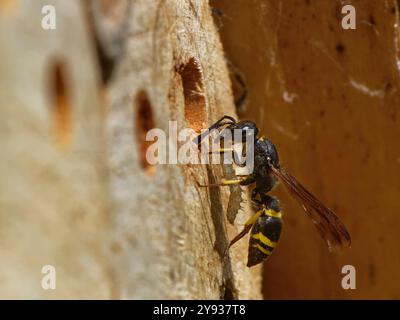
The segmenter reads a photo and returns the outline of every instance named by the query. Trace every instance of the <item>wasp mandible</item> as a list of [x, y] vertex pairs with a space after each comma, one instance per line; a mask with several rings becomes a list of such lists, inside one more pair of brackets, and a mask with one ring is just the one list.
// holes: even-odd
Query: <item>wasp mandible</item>
[[[232, 117], [225, 115], [210, 127], [207, 131], [196, 138], [195, 143], [199, 146], [211, 130], [217, 129], [221, 133], [225, 130], [231, 131], [231, 138], [234, 130], [242, 130], [242, 143], [246, 142], [245, 138], [251, 135], [253, 144], [254, 164], [254, 169], [252, 173], [234, 180], [223, 180], [222, 182], [210, 185], [199, 185], [203, 187], [218, 186], [226, 186], [234, 184], [245, 186], [255, 184], [251, 194], [251, 199], [257, 210], [245, 224], [243, 230], [229, 242], [227, 250], [236, 242], [250, 232], [247, 267], [250, 267], [260, 263], [269, 257], [276, 246], [279, 240], [283, 223], [282, 216], [278, 200], [268, 194], [280, 179], [293, 197], [298, 201], [325, 241], [330, 251], [338, 250], [346, 246], [351, 247], [351, 238], [345, 226], [333, 211], [327, 207], [304, 187], [280, 165], [277, 149], [272, 142], [264, 137], [258, 137], [259, 131], [255, 123], [247, 120], [237, 121]], [[231, 153], [235, 152], [232, 147]], [[226, 148], [220, 151], [225, 152]]]

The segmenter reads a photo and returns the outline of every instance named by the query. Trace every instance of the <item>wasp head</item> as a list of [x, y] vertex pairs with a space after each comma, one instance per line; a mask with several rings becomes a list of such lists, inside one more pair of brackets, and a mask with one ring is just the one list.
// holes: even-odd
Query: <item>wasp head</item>
[[250, 138], [255, 139], [259, 131], [255, 123], [250, 121], [244, 120], [246, 121], [241, 121], [228, 127], [228, 129], [230, 129], [236, 138], [235, 132], [238, 132], [235, 130], [240, 130], [240, 134], [241, 142], [246, 142], [246, 139]]

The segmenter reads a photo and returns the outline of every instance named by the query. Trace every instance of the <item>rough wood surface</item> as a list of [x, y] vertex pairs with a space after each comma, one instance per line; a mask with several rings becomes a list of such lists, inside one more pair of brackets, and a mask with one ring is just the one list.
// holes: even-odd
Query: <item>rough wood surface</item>
[[[41, 7], [49, 2], [29, 1], [19, 1], [8, 15], [0, 20], [0, 102], [2, 115], [0, 119], [1, 160], [0, 165], [1, 200], [0, 205], [0, 256], [1, 298], [110, 298], [111, 281], [109, 267], [107, 231], [105, 163], [104, 145], [96, 65], [90, 39], [85, 27], [83, 11], [75, 1], [57, 2], [57, 30], [45, 31], [41, 28]], [[41, 286], [43, 265], [55, 265], [57, 276], [57, 290], [43, 290]]]
[[[247, 253], [246, 240], [234, 247], [229, 259], [223, 259], [223, 250], [231, 237], [239, 231], [248, 214], [241, 209], [233, 226], [226, 217], [229, 189], [198, 189], [196, 181], [206, 182], [222, 179], [221, 166], [173, 165], [146, 166], [143, 160], [145, 131], [153, 127], [168, 131], [168, 120], [178, 120], [178, 129], [189, 126], [197, 130], [211, 123], [224, 114], [234, 114], [230, 84], [221, 45], [206, 1], [143, 1], [124, 1], [20, 1], [8, 9], [7, 18], [0, 19], [0, 99], [2, 115], [0, 119], [1, 162], [0, 235], [0, 297], [5, 298], [162, 298], [179, 299], [260, 298], [260, 268], [249, 269], [245, 266]], [[53, 4], [57, 11], [57, 30], [45, 31], [40, 27], [40, 9], [45, 4]], [[40, 286], [42, 265], [54, 265], [57, 271], [57, 289], [44, 291]]]
[[168, 120], [178, 120], [178, 130], [188, 127], [198, 130], [225, 114], [233, 114], [231, 91], [221, 47], [206, 1], [138, 1], [132, 8], [130, 21], [135, 21], [130, 26], [124, 54], [111, 81], [109, 93], [110, 106], [107, 124], [110, 156], [112, 204], [116, 225], [115, 240], [122, 249], [116, 256], [121, 262], [116, 265], [124, 268], [117, 280], [122, 297], [195, 298], [258, 298], [259, 269], [250, 270], [246, 268], [246, 247], [244, 243], [233, 250], [232, 260], [223, 260], [223, 250], [238, 227], [229, 226], [226, 233], [226, 206], [229, 194], [228, 190], [210, 189], [206, 190], [197, 188], [196, 181], [204, 182], [221, 179], [222, 173], [218, 166], [208, 167], [193, 165], [162, 165], [154, 169], [155, 173], [146, 174], [140, 166], [139, 153], [137, 146], [138, 133], [134, 134], [134, 124], [149, 120], [141, 113], [137, 94], [145, 95], [156, 127], [168, 132]]

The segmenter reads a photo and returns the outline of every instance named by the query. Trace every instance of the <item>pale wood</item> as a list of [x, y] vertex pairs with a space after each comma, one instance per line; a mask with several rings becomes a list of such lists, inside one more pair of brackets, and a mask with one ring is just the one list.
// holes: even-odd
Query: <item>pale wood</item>
[[[154, 176], [147, 176], [139, 166], [133, 126], [138, 106], [132, 103], [139, 91], [144, 90], [147, 94], [154, 113], [155, 126], [168, 131], [168, 119], [177, 120], [180, 129], [191, 125], [196, 129], [206, 126], [225, 114], [233, 114], [231, 90], [221, 46], [206, 1], [138, 1], [132, 7], [130, 36], [125, 44], [125, 53], [110, 84], [110, 106], [107, 123], [111, 161], [112, 209], [116, 223], [115, 241], [123, 248], [118, 257], [122, 261], [116, 265], [124, 268], [118, 272], [118, 284], [121, 297], [186, 299], [190, 298], [217, 299], [226, 297], [247, 298], [259, 298], [259, 269], [249, 270], [245, 265], [247, 258], [245, 241], [233, 249], [232, 260], [224, 262], [222, 257], [223, 249], [239, 227], [228, 226], [228, 235], [226, 231], [226, 205], [230, 190], [199, 189], [194, 181], [207, 182], [207, 172], [204, 166], [192, 165], [170, 165], [158, 166]], [[185, 104], [183, 92], [185, 87], [197, 91], [191, 94], [202, 96], [194, 99], [195, 108], [189, 108], [196, 116], [188, 114], [190, 122], [185, 121]], [[213, 179], [221, 179], [221, 169], [215, 166], [209, 173]], [[204, 109], [202, 122], [200, 109]]]
[[[229, 189], [199, 189], [195, 182], [222, 179], [221, 166], [179, 165], [156, 166], [153, 176], [140, 166], [140, 145], [137, 117], [141, 97], [146, 96], [153, 113], [153, 126], [168, 130], [168, 119], [178, 120], [179, 129], [189, 125], [196, 129], [206, 126], [225, 114], [234, 115], [231, 89], [221, 45], [213, 23], [207, 1], [133, 1], [126, 14], [115, 14], [115, 23], [107, 25], [108, 6], [104, 15], [98, 7], [108, 1], [98, 1], [87, 6], [78, 1], [52, 1], [57, 10], [57, 30], [45, 31], [40, 28], [40, 7], [48, 2], [20, 1], [0, 23], [0, 93], [2, 116], [0, 120], [1, 161], [0, 236], [0, 297], [5, 298], [76, 298], [179, 299], [260, 298], [260, 268], [249, 269], [245, 266], [247, 257], [247, 244], [245, 240], [233, 248], [230, 260], [223, 261], [222, 252], [227, 243], [240, 229], [250, 212], [240, 211], [233, 226], [226, 219]], [[54, 61], [61, 61], [64, 67], [71, 114], [67, 124], [63, 123], [58, 130], [68, 130], [68, 136], [58, 137], [50, 90], [52, 83]], [[116, 60], [110, 80], [100, 88], [101, 73], [94, 48], [93, 34], [97, 34], [100, 44], [106, 55]], [[53, 264], [57, 271], [57, 289], [45, 291], [40, 286], [42, 265]], [[114, 32], [119, 24], [123, 25], [124, 37]], [[87, 15], [92, 15], [93, 27], [88, 29]], [[186, 94], [195, 87], [195, 97]], [[123, 6], [124, 2], [115, 1], [115, 6]]]
[[[0, 204], [0, 256], [1, 298], [110, 298], [112, 280], [110, 276], [109, 243], [106, 234], [109, 229], [106, 211], [107, 202], [103, 130], [103, 125], [98, 90], [98, 77], [91, 42], [85, 25], [83, 11], [76, 1], [53, 1], [57, 8], [57, 30], [44, 31], [41, 27], [41, 8], [48, 1], [19, 1], [11, 13], [0, 20], [0, 97], [1, 101], [0, 134], [1, 143], [0, 180], [1, 199]], [[57, 144], [55, 131], [56, 123], [52, 98], [53, 74], [57, 60], [63, 64], [71, 102], [72, 124], [70, 145], [64, 147]], [[41, 286], [41, 267], [49, 264], [55, 266], [57, 274], [57, 290], [43, 290]]]

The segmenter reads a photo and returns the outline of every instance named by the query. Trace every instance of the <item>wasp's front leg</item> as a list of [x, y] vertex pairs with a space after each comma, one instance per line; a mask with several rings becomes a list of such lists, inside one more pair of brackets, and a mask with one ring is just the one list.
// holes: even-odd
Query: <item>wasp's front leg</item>
[[224, 178], [220, 183], [208, 184], [202, 184], [198, 183], [198, 186], [201, 187], [213, 187], [222, 186], [239, 185], [246, 186], [251, 184], [255, 182], [255, 179], [251, 176], [247, 176], [237, 179], [225, 180]]

